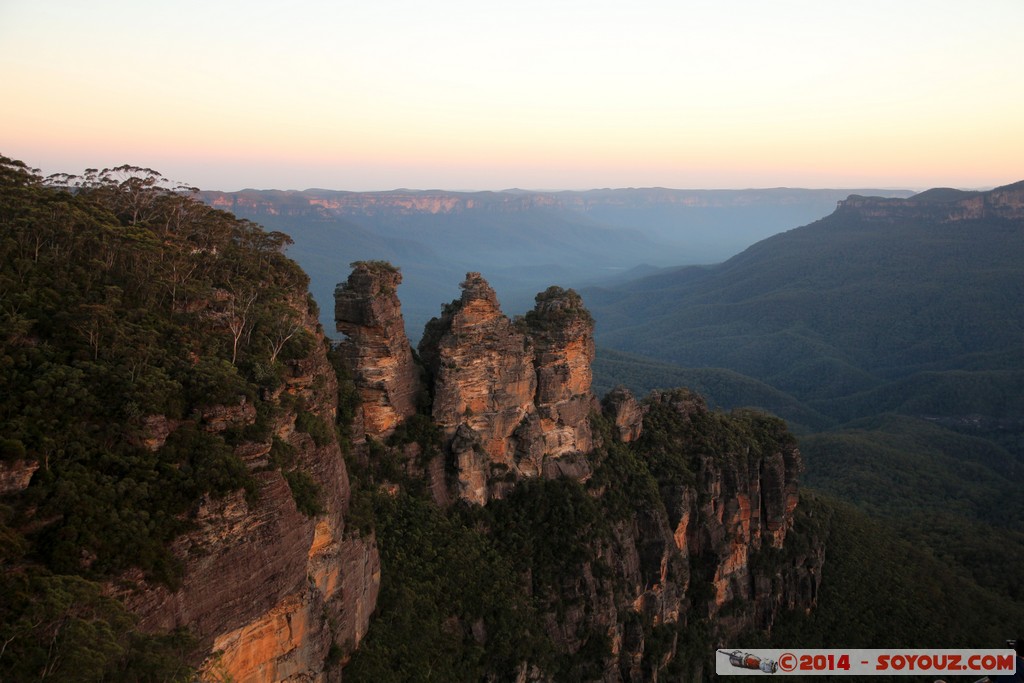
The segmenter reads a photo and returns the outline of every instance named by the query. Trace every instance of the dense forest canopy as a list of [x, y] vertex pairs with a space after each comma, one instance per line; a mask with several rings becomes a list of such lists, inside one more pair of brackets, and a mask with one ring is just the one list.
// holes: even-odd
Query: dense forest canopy
[[[300, 325], [304, 308], [314, 305], [305, 293], [308, 279], [282, 252], [291, 240], [193, 200], [190, 189], [173, 186], [153, 170], [129, 167], [42, 178], [18, 160], [0, 159], [0, 386], [0, 457], [5, 468], [32, 476], [25, 489], [0, 499], [3, 575], [0, 579], [0, 642], [5, 643], [0, 670], [15, 678], [30, 671], [60, 678], [73, 669], [82, 680], [127, 674], [135, 666], [160, 667], [180, 659], [165, 647], [168, 661], [145, 662], [155, 650], [150, 638], [133, 633], [131, 620], [116, 601], [101, 597], [97, 582], [113, 579], [134, 567], [152, 580], [174, 585], [179, 571], [167, 545], [188, 525], [189, 511], [201, 497], [243, 489], [251, 496], [260, 495], [248, 470], [232, 452], [233, 441], [262, 435], [206, 431], [197, 426], [206, 408], [221, 404], [253, 406], [258, 417], [247, 431], [265, 430], [272, 405], [261, 398], [280, 381], [281, 361], [302, 353], [312, 340]], [[177, 427], [157, 448], [146, 444], [161, 421]]]

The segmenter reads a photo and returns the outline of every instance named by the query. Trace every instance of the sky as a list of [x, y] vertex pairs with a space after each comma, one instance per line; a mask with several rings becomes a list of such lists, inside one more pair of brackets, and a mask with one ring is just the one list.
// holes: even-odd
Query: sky
[[469, 190], [641, 187], [707, 188], [796, 187], [866, 188], [991, 187], [1024, 179], [1024, 0], [773, 0], [517, 0], [358, 0], [272, 2], [223, 0], [0, 0], [0, 153], [51, 174], [130, 164], [155, 169], [170, 179], [207, 189], [303, 189], [312, 187], [366, 191], [403, 188]]

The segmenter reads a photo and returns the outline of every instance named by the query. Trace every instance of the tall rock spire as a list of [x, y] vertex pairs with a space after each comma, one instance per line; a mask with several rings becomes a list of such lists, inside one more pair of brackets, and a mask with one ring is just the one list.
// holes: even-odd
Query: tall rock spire
[[458, 479], [458, 496], [478, 504], [499, 496], [519, 478], [540, 476], [586, 478], [590, 471], [584, 458], [568, 457], [588, 453], [593, 447], [589, 415], [591, 408], [591, 363], [594, 357], [593, 322], [575, 291], [553, 287], [538, 295], [536, 309], [513, 323], [501, 312], [495, 293], [479, 273], [470, 272], [462, 284], [463, 296], [445, 306], [441, 316], [429, 322], [418, 350], [432, 376], [434, 397], [432, 417], [442, 429]]
[[461, 286], [463, 292], [461, 298], [445, 306], [441, 317], [429, 321], [419, 348], [421, 356], [433, 378], [434, 396], [432, 415], [449, 443], [458, 472], [459, 496], [483, 504], [489, 498], [488, 483], [494, 473], [514, 470], [515, 445], [511, 436], [527, 415], [535, 411], [534, 398], [536, 387], [532, 344], [501, 311], [494, 291], [479, 273], [470, 272]]
[[554, 286], [536, 296], [536, 307], [524, 317], [527, 332], [533, 341], [535, 349], [534, 362], [538, 380], [536, 403], [543, 438], [542, 445], [543, 453], [549, 456], [558, 457], [569, 453], [589, 451], [594, 447], [589, 416], [591, 404], [592, 363], [595, 357], [594, 322], [577, 292]]
[[411, 346], [406, 335], [397, 288], [402, 280], [401, 272], [389, 263], [378, 261], [360, 261], [352, 264], [353, 270], [346, 282], [338, 285], [335, 292], [335, 314], [337, 330], [347, 336], [340, 348], [359, 392], [362, 416], [362, 425], [365, 435], [380, 439], [390, 435], [401, 422], [416, 412], [416, 401], [421, 388], [419, 370], [413, 359]]

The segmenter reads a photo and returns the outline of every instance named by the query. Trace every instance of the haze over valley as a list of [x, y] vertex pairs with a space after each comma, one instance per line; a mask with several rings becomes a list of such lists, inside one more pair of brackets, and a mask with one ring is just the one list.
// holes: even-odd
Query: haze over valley
[[510, 7], [460, 0], [360, 2], [3, 0], [0, 4], [0, 602], [0, 678], [4, 681], [200, 681], [346, 683], [434, 680], [624, 683], [708, 681], [755, 649], [992, 649], [1024, 634], [1024, 95], [1020, 83], [1022, 0], [820, 2], [523, 0]]
[[470, 269], [485, 272], [510, 312], [524, 311], [531, 306], [534, 294], [552, 283], [573, 287], [635, 277], [663, 267], [720, 262], [767, 236], [812, 221], [832, 211], [839, 201], [854, 193], [905, 198], [913, 192], [897, 190], [816, 190], [780, 188], [756, 190], [678, 190], [651, 188], [548, 193], [521, 191], [463, 193], [434, 190], [361, 193], [320, 190], [292, 192], [250, 190], [234, 193], [202, 192], [203, 201], [288, 234], [296, 241], [288, 251], [310, 275], [312, 291], [320, 304], [325, 329], [332, 330], [331, 306], [338, 264], [367, 259], [385, 259], [402, 268], [404, 312], [410, 337], [418, 338], [426, 321], [438, 314], [439, 303], [457, 295], [453, 285]]

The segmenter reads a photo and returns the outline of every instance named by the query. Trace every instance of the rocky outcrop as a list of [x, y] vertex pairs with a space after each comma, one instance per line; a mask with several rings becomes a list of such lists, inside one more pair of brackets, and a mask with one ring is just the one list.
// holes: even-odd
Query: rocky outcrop
[[441, 317], [429, 321], [419, 348], [420, 355], [433, 379], [433, 420], [441, 428], [458, 472], [459, 496], [473, 502], [482, 503], [489, 499], [488, 483], [493, 472], [514, 472], [517, 439], [512, 436], [528, 416], [536, 412], [534, 401], [537, 383], [531, 342], [501, 311], [494, 291], [479, 273], [468, 273], [462, 287], [462, 297], [446, 306]]
[[[714, 620], [723, 633], [737, 633], [751, 627], [769, 630], [779, 610], [800, 604], [808, 608], [815, 603], [824, 558], [821, 545], [810, 548], [805, 555], [779, 562], [788, 532], [792, 529], [798, 500], [798, 476], [802, 466], [796, 443], [779, 419], [756, 415], [715, 418], [698, 395], [679, 390], [671, 392], [654, 392], [647, 401], [649, 411], [671, 411], [693, 426], [694, 436], [705, 443], [719, 435], [728, 446], [702, 453], [691, 444], [679, 444], [689, 452], [689, 466], [695, 476], [691, 485], [661, 488], [675, 547], [689, 563], [697, 562], [704, 572], [697, 580], [709, 582], [712, 588], [708, 597], [695, 607], [706, 617]], [[775, 562], [759, 561], [769, 557], [777, 558]]]
[[[723, 415], [709, 411], [700, 397], [685, 390], [653, 393], [640, 407], [625, 390], [617, 390], [613, 401], [604, 402], [610, 418], [627, 405], [635, 416], [647, 410], [653, 424], [646, 434], [629, 428], [630, 451], [644, 460], [661, 487], [655, 498], [635, 492], [624, 504], [629, 512], [613, 526], [610, 539], [590, 550], [593, 560], [584, 564], [574, 580], [562, 583], [537, 596], [541, 604], [557, 605], [545, 625], [550, 637], [564, 652], [576, 652], [590, 633], [606, 633], [612, 650], [601, 681], [657, 681], [665, 666], [678, 657], [678, 636], [692, 626], [707, 630], [709, 643], [726, 642], [754, 628], [768, 633], [782, 610], [811, 609], [816, 602], [824, 558], [822, 539], [787, 540], [794, 527], [800, 454], [781, 421], [754, 414]], [[699, 657], [685, 665], [687, 679], [701, 679], [710, 664]], [[606, 489], [600, 495], [616, 495]]]
[[534, 345], [534, 364], [537, 377], [536, 406], [543, 441], [532, 446], [536, 455], [548, 455], [555, 458], [572, 453], [589, 452], [593, 446], [590, 421], [592, 372], [591, 367], [595, 353], [593, 320], [577, 292], [551, 287], [536, 296], [536, 307], [523, 318], [523, 324]]
[[397, 289], [402, 279], [399, 270], [384, 262], [356, 262], [347, 281], [337, 287], [335, 294], [335, 314], [337, 329], [348, 337], [339, 347], [360, 394], [359, 409], [355, 429], [357, 439], [361, 433], [379, 439], [389, 436], [401, 422], [416, 412], [416, 404], [421, 386], [418, 369], [414, 362], [410, 344], [406, 336]]
[[602, 412], [612, 423], [616, 438], [625, 443], [635, 441], [641, 434], [643, 423], [643, 409], [640, 404], [629, 390], [621, 386], [613, 389], [601, 400]]
[[[147, 583], [139, 573], [126, 575], [119, 590], [129, 608], [139, 616], [142, 629], [156, 632], [186, 626], [199, 640], [198, 652], [213, 653], [200, 665], [203, 672], [217, 680], [254, 681], [336, 681], [341, 668], [325, 668], [330, 652], [351, 652], [366, 632], [380, 585], [379, 559], [375, 541], [347, 530], [344, 517], [349, 503], [349, 482], [339, 446], [329, 429], [316, 438], [300, 428], [314, 421], [333, 426], [337, 410], [337, 385], [319, 327], [302, 298], [291, 303], [302, 315], [304, 329], [315, 341], [308, 357], [288, 361], [283, 384], [265, 399], [276, 404], [268, 442], [245, 441], [236, 446], [236, 454], [248, 465], [257, 482], [258, 496], [249, 497], [241, 490], [219, 498], [205, 497], [193, 516], [191, 529], [174, 540], [173, 553], [182, 566], [181, 581], [174, 586]], [[278, 441], [293, 452], [293, 468], [309, 477], [319, 488], [319, 513], [302, 513], [282, 469], [269, 466], [269, 453]], [[213, 406], [199, 415], [199, 427], [212, 433], [253, 424], [257, 411], [244, 402], [235, 406]], [[177, 425], [155, 420], [159, 440]]]
[[[754, 413], [727, 416], [709, 411], [702, 398], [687, 391], [656, 392], [641, 404], [624, 387], [612, 391], [598, 407], [591, 393], [591, 364], [594, 358], [593, 321], [576, 292], [552, 287], [537, 296], [535, 309], [513, 322], [502, 313], [496, 294], [480, 274], [470, 272], [462, 284], [462, 294], [428, 324], [419, 349], [432, 399], [429, 422], [439, 430], [442, 454], [425, 457], [435, 445], [397, 439], [366, 449], [404, 461], [403, 476], [426, 479], [432, 499], [443, 505], [458, 498], [481, 505], [506, 496], [521, 480], [532, 478], [589, 480], [593, 458], [620, 458], [604, 471], [651, 482], [649, 489], [633, 481], [591, 481], [587, 492], [596, 498], [610, 497], [607, 531], [588, 540], [578, 570], [556, 577], [554, 585], [527, 581], [539, 606], [547, 635], [562, 653], [577, 653], [589, 643], [606, 638], [610, 649], [601, 681], [652, 681], [676, 654], [678, 635], [692, 622], [710, 625], [713, 638], [727, 639], [751, 628], [770, 629], [781, 609], [810, 608], [816, 599], [823, 559], [821, 543], [806, 543], [800, 553], [787, 548], [786, 539], [794, 524], [800, 456], [782, 421]], [[592, 415], [599, 407], [605, 418], [599, 439], [592, 431]], [[486, 640], [473, 623], [465, 626], [481, 644]], [[357, 351], [348, 351], [345, 359], [369, 358]], [[403, 484], [385, 481], [386, 490], [397, 491]], [[274, 621], [260, 628], [281, 634]], [[361, 393], [365, 400], [379, 401], [379, 394]]]
[[554, 287], [538, 295], [536, 309], [514, 323], [502, 313], [494, 291], [479, 273], [467, 273], [461, 298], [445, 306], [441, 316], [429, 322], [418, 350], [433, 381], [432, 418], [441, 429], [457, 476], [458, 497], [480, 504], [500, 495], [512, 482], [521, 477], [564, 476], [585, 480], [590, 470], [584, 458], [577, 457], [594, 447], [589, 418], [591, 407], [591, 363], [594, 357], [593, 322], [577, 293]]
[[32, 477], [41, 465], [36, 461], [23, 458], [8, 461], [0, 460], [0, 496], [18, 493], [28, 487]]

